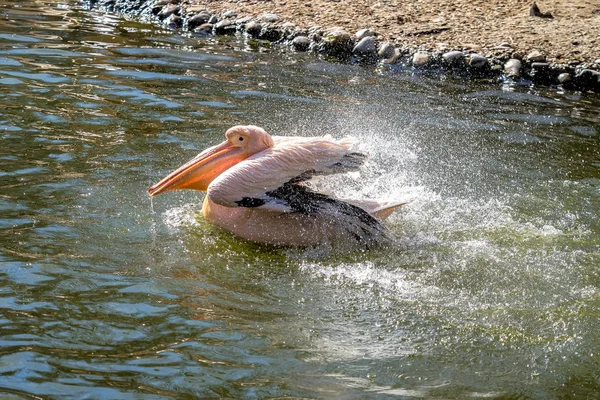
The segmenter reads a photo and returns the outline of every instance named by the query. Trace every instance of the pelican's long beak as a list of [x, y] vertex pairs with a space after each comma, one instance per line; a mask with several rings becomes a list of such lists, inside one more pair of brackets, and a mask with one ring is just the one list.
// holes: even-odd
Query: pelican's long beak
[[195, 190], [206, 191], [209, 185], [216, 177], [229, 168], [246, 158], [243, 154], [241, 148], [233, 146], [229, 141], [226, 141], [219, 145], [206, 149], [191, 160], [148, 189], [148, 194], [152, 197], [161, 193], [178, 189], [191, 189]]

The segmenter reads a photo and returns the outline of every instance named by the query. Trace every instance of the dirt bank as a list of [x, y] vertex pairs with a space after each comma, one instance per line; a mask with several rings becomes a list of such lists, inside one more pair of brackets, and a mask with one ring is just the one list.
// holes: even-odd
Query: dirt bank
[[280, 23], [290, 22], [304, 28], [315, 26], [330, 27], [339, 26], [352, 33], [364, 28], [369, 28], [376, 32], [381, 40], [386, 40], [398, 45], [411, 45], [427, 50], [459, 49], [478, 45], [482, 54], [492, 54], [501, 43], [508, 43], [517, 51], [526, 55], [535, 49], [541, 51], [551, 63], [587, 63], [598, 67], [600, 63], [600, 2], [596, 0], [542, 0], [536, 2], [542, 13], [550, 14], [552, 18], [530, 16], [531, 0], [331, 0], [236, 0], [232, 1], [200, 0], [188, 0], [187, 8], [191, 11], [209, 10], [220, 15], [226, 11], [234, 11], [238, 17], [248, 16], [259, 17], [265, 13], [273, 13], [281, 18]]

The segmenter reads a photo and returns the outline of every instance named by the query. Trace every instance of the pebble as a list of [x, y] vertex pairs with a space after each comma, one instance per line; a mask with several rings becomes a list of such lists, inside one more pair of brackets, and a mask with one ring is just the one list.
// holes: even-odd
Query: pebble
[[487, 58], [478, 54], [475, 53], [470, 55], [469, 60], [469, 66], [473, 68], [480, 69], [482, 69], [488, 66], [488, 62]]
[[395, 56], [395, 49], [394, 45], [389, 42], [385, 42], [380, 45], [378, 52], [378, 56], [383, 59], [389, 59]]
[[546, 61], [546, 57], [539, 51], [537, 50], [533, 50], [532, 52], [527, 55], [527, 61], [532, 62], [544, 62]]
[[290, 45], [292, 40], [299, 36], [307, 36], [308, 34], [306, 30], [298, 29], [300, 28], [296, 28], [292, 30], [288, 30], [284, 29], [284, 33], [286, 37], [286, 39], [289, 43]]
[[505, 63], [504, 68], [504, 72], [510, 77], [520, 77], [521, 75], [521, 70], [522, 64], [520, 60], [516, 59], [510, 59]]
[[281, 19], [277, 14], [271, 13], [264, 13], [261, 18], [262, 20], [266, 22], [273, 23], [280, 21]]
[[425, 66], [429, 64], [431, 60], [431, 56], [429, 54], [425, 53], [418, 53], [420, 52], [413, 54], [412, 62], [413, 66], [417, 67], [421, 67]]
[[577, 80], [583, 84], [586, 85], [593, 86], [591, 87], [600, 85], [600, 72], [594, 70], [588, 69], [582, 69], [576, 76]]
[[389, 65], [394, 64], [399, 60], [402, 55], [403, 54], [401, 50], [397, 48], [394, 48], [393, 55], [389, 57], [382, 60], [383, 63]]
[[307, 51], [310, 45], [310, 39], [306, 36], [298, 36], [293, 39], [291, 43], [294, 50], [299, 51]]
[[314, 33], [309, 33], [308, 36], [311, 41], [317, 42], [321, 42], [322, 38], [321, 34], [317, 32], [312, 32]]
[[214, 25], [214, 28], [215, 34], [221, 35], [234, 34], [237, 28], [234, 21], [227, 19], [223, 19], [225, 20], [220, 21]]
[[344, 43], [350, 40], [351, 40], [350, 34], [343, 30], [338, 28], [339, 29], [334, 29], [326, 33], [324, 40], [331, 44]]
[[362, 29], [358, 31], [357, 31], [355, 35], [356, 37], [359, 41], [366, 37], [368, 37], [375, 36], [375, 32], [369, 29]]
[[181, 9], [179, 6], [172, 4], [167, 4], [169, 5], [165, 5], [157, 15], [160, 19], [165, 19], [174, 14], [179, 13]]
[[464, 63], [465, 59], [465, 56], [463, 52], [459, 51], [449, 51], [451, 52], [443, 53], [442, 57], [448, 65], [452, 66], [454, 67], [459, 66]]
[[188, 29], [193, 30], [197, 27], [208, 22], [210, 18], [209, 14], [205, 12], [200, 13], [193, 16], [188, 19]]
[[215, 24], [219, 21], [217, 16], [216, 15], [212, 15], [208, 21], [207, 23], [215, 25], [213, 24]]
[[572, 79], [571, 74], [567, 73], [562, 73], [558, 75], [557, 79], [559, 83], [564, 84], [570, 82]]
[[235, 24], [242, 27], [245, 27], [253, 18], [249, 16], [247, 16], [235, 20]]
[[181, 16], [174, 14], [172, 14], [164, 20], [164, 24], [167, 28], [172, 30], [179, 29], [183, 26], [183, 20]]
[[207, 23], [206, 23], [199, 26], [193, 30], [193, 36], [200, 37], [207, 37], [212, 35], [213, 28], [213, 24]]
[[283, 32], [275, 25], [269, 23], [265, 23], [262, 27], [259, 37], [259, 39], [263, 40], [267, 40], [272, 42], [279, 41], [283, 36]]
[[245, 28], [245, 32], [250, 36], [255, 38], [259, 37], [260, 34], [262, 30], [262, 26], [263, 25], [258, 22], [255, 21], [248, 23]]
[[549, 64], [545, 62], [535, 62], [531, 64], [531, 70], [529, 74], [534, 81], [544, 81], [544, 82], [549, 80]]
[[545, 70], [549, 68], [549, 64], [545, 62], [535, 62], [531, 64], [532, 71], [533, 70]]
[[354, 46], [354, 42], [350, 34], [340, 28], [336, 28], [328, 32], [323, 36], [322, 41], [318, 46], [317, 50], [326, 54], [342, 58], [347, 58], [351, 52]]
[[352, 53], [362, 56], [374, 56], [377, 52], [377, 44], [375, 38], [372, 36], [366, 36], [357, 43], [353, 48]]
[[224, 11], [222, 14], [223, 19], [231, 19], [237, 17], [237, 13], [235, 11], [231, 10], [226, 10], [228, 11]]

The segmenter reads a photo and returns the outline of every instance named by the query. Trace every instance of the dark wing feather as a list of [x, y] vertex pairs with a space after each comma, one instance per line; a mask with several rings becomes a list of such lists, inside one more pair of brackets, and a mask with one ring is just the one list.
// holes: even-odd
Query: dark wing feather
[[271, 198], [276, 199], [288, 205], [293, 211], [308, 215], [318, 215], [329, 220], [328, 222], [344, 230], [361, 245], [367, 247], [382, 239], [390, 239], [390, 234], [386, 227], [376, 218], [363, 209], [359, 207], [321, 193], [317, 193], [302, 185], [287, 183], [275, 190], [265, 193]]

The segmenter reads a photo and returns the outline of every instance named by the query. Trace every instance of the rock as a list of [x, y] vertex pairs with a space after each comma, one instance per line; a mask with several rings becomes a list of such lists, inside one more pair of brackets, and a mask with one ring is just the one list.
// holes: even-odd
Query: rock
[[521, 76], [521, 72], [522, 64], [520, 60], [516, 59], [511, 59], [505, 63], [504, 68], [504, 72], [510, 77], [519, 77]]
[[227, 10], [222, 13], [222, 18], [225, 19], [233, 19], [237, 17], [237, 13], [235, 11], [229, 10]]
[[534, 70], [545, 70], [549, 68], [549, 64], [545, 62], [535, 62], [531, 64], [531, 69]]
[[215, 25], [213, 24], [215, 24], [219, 21], [217, 16], [216, 15], [212, 15], [209, 19], [207, 23]]
[[295, 51], [307, 51], [310, 45], [310, 39], [306, 36], [297, 36], [292, 40], [291, 44]]
[[443, 53], [442, 57], [446, 63], [448, 65], [452, 67], [458, 67], [464, 64], [465, 58], [465, 56], [463, 52], [459, 51], [449, 51], [451, 52]]
[[423, 67], [429, 65], [431, 61], [431, 56], [429, 55], [430, 54], [417, 52], [413, 56], [412, 61], [412, 65], [415, 67]]
[[214, 30], [215, 34], [222, 35], [234, 34], [237, 28], [235, 22], [231, 20], [227, 19], [224, 19], [214, 25]]
[[548, 18], [553, 18], [552, 14], [549, 12], [541, 12], [539, 8], [535, 2], [533, 2], [529, 10], [529, 15], [533, 17]]
[[389, 59], [395, 56], [395, 49], [394, 45], [389, 42], [385, 42], [380, 45], [379, 48], [378, 52], [378, 56], [383, 59]]
[[402, 54], [402, 52], [400, 49], [396, 48], [393, 49], [393, 53], [391, 56], [384, 59], [381, 61], [385, 64], [392, 65], [390, 64], [395, 64], [400, 58]]
[[562, 73], [558, 75], [557, 79], [560, 84], [565, 84], [571, 81], [572, 79], [571, 74], [567, 73]]
[[322, 38], [321, 34], [316, 32], [312, 32], [314, 33], [309, 33], [308, 36], [310, 40], [316, 43], [321, 42]]
[[532, 52], [527, 55], [527, 61], [532, 62], [544, 62], [546, 61], [546, 57], [539, 51], [537, 50], [533, 50]]
[[375, 32], [369, 29], [362, 29], [358, 31], [357, 31], [355, 35], [357, 39], [359, 41], [366, 37], [368, 37], [375, 36]]
[[549, 64], [544, 62], [535, 62], [531, 64], [531, 69], [529, 74], [534, 81], [539, 82], [547, 83], [550, 79], [549, 68]]
[[270, 23], [274, 23], [280, 21], [281, 19], [277, 14], [271, 13], [264, 13], [261, 18], [264, 21]]
[[377, 53], [377, 44], [375, 38], [371, 36], [366, 36], [357, 43], [353, 48], [352, 53], [359, 56], [374, 57]]
[[479, 69], [483, 69], [488, 66], [488, 59], [485, 57], [475, 53], [470, 55], [469, 60], [469, 66], [472, 68]]
[[212, 35], [213, 28], [213, 24], [207, 23], [206, 23], [199, 26], [193, 30], [193, 36], [198, 37], [207, 37]]
[[584, 69], [575, 75], [575, 79], [578, 85], [585, 88], [593, 88], [600, 89], [600, 72], [594, 70], [588, 69]]
[[306, 30], [302, 30], [302, 29], [297, 28], [291, 31], [285, 30], [285, 38], [291, 43], [292, 40], [299, 36], [304, 36], [308, 37], [308, 33]]
[[245, 28], [245, 32], [250, 36], [254, 38], [258, 38], [260, 36], [263, 26], [259, 23], [255, 21], [248, 23]]
[[262, 29], [258, 38], [262, 40], [267, 40], [273, 42], [279, 41], [284, 35], [282, 30], [280, 30], [278, 26], [268, 23], [262, 24]]
[[165, 19], [174, 14], [179, 14], [179, 13], [181, 9], [180, 7], [174, 4], [166, 4], [157, 15], [160, 19]]
[[206, 23], [208, 22], [210, 18], [210, 14], [209, 14], [205, 12], [201, 12], [201, 13], [195, 15], [191, 17], [187, 20], [187, 25], [189, 30], [193, 30], [201, 25]]
[[163, 23], [167, 28], [172, 30], [179, 29], [183, 26], [183, 20], [181, 16], [174, 14], [173, 14], [166, 18]]
[[243, 28], [250, 22], [251, 22], [253, 18], [249, 16], [244, 17], [240, 18], [239, 18], [235, 20], [235, 23], [238, 27]]
[[292, 31], [296, 29], [296, 24], [289, 22], [287, 22], [281, 25], [281, 26], [283, 29]]
[[344, 59], [348, 58], [350, 55], [354, 46], [354, 41], [348, 33], [340, 28], [336, 28], [326, 33], [317, 47], [317, 51], [321, 52], [325, 54]]

